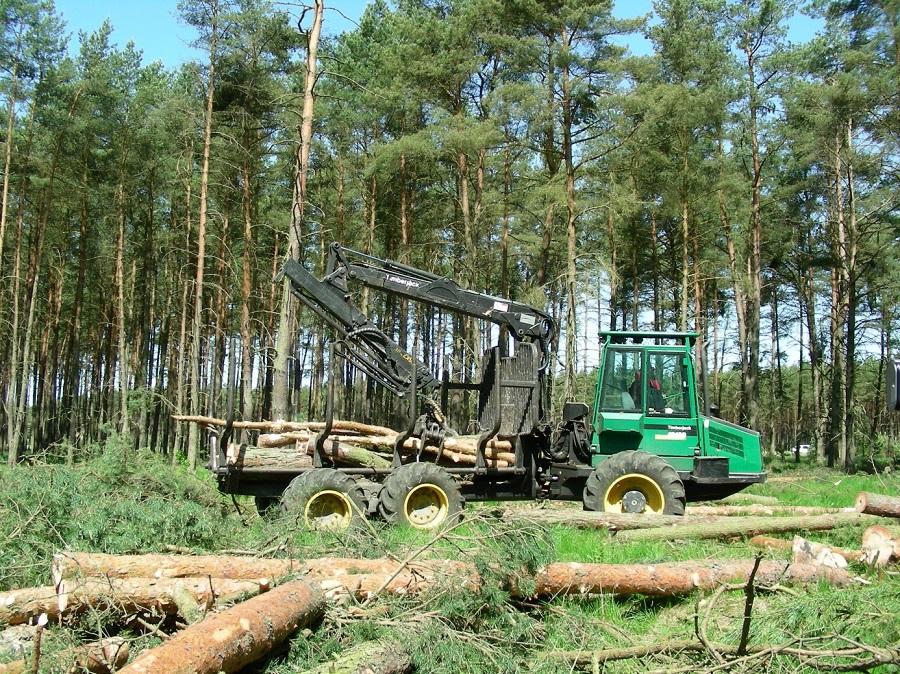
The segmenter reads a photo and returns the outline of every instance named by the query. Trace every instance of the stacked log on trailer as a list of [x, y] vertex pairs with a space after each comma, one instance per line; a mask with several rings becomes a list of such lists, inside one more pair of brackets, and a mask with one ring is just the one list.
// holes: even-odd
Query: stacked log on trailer
[[[230, 442], [225, 451], [227, 464], [237, 469], [256, 470], [273, 468], [286, 469], [301, 469], [311, 467], [315, 436], [324, 430], [324, 422], [237, 422], [232, 423], [234, 429], [260, 432], [254, 444]], [[324, 454], [338, 466], [347, 467], [390, 468], [394, 447], [399, 434], [394, 429], [350, 421], [334, 420], [331, 433], [324, 444]], [[474, 466], [476, 461], [477, 436], [446, 437], [441, 448], [428, 444], [423, 447], [418, 438], [406, 439], [401, 453], [406, 457], [420, 452], [427, 458], [447, 467]], [[516, 459], [510, 440], [494, 439], [488, 442], [485, 453], [486, 466], [501, 468], [514, 465]], [[211, 417], [174, 415], [175, 420], [198, 424], [206, 428], [223, 429], [226, 424], [225, 420]]]

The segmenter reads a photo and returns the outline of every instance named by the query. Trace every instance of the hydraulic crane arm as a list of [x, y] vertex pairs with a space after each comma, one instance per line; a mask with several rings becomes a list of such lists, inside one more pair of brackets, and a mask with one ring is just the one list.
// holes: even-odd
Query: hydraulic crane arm
[[418, 390], [430, 395], [440, 386], [427, 367], [405, 351], [373, 323], [355, 306], [348, 300], [345, 292], [326, 280], [320, 281], [297, 262], [289, 261], [284, 265], [283, 273], [290, 281], [293, 291], [301, 301], [333, 329], [341, 342], [346, 356], [368, 375], [401, 398], [409, 393], [413, 376]]
[[521, 341], [538, 342], [544, 358], [542, 369], [549, 363], [549, 343], [555, 329], [553, 319], [542, 311], [528, 305], [461, 287], [452, 280], [406, 265], [365, 254], [333, 243], [330, 248], [325, 280], [346, 293], [348, 279], [354, 279], [366, 286], [439, 308], [485, 320], [507, 328], [514, 338]]

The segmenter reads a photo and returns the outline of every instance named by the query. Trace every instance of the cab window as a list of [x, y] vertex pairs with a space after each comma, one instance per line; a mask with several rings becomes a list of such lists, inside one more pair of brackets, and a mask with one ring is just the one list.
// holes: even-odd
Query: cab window
[[650, 353], [649, 358], [649, 367], [646, 385], [647, 414], [655, 416], [690, 416], [690, 406], [688, 374], [683, 353]]
[[[640, 398], [632, 393], [640, 391], [641, 361], [641, 352], [636, 350], [613, 349], [609, 348], [606, 352], [599, 406], [601, 411], [618, 412], [637, 412], [641, 410]], [[634, 386], [636, 380], [638, 385]]]

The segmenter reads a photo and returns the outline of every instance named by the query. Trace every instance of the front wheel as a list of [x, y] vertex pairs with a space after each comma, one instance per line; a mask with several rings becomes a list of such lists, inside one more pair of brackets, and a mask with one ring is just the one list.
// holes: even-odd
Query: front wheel
[[419, 529], [436, 529], [459, 515], [462, 509], [463, 501], [457, 484], [449, 473], [435, 464], [424, 462], [418, 462], [401, 466], [395, 470], [385, 479], [379, 495], [378, 511], [386, 521], [402, 523]]
[[683, 515], [685, 511], [685, 492], [683, 483], [672, 466], [660, 457], [642, 451], [623, 451], [604, 461], [587, 478], [583, 494], [583, 501], [585, 510], [615, 513], [647, 513]]
[[305, 528], [315, 530], [343, 530], [362, 521], [367, 510], [364, 492], [352, 477], [332, 468], [318, 468], [306, 471], [293, 479], [284, 492], [281, 503], [282, 510], [287, 514], [295, 517]]

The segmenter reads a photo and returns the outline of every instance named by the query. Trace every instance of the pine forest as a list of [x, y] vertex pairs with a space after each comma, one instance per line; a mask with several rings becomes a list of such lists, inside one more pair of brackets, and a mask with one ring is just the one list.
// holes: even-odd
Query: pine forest
[[[178, 18], [193, 28], [201, 58], [172, 69], [142, 57], [141, 44], [115, 44], [109, 22], [79, 36], [71, 35], [51, 0], [1, 0], [0, 63], [3, 155], [0, 242], [0, 450], [10, 463], [36, 460], [76, 464], [91, 457], [111, 434], [193, 468], [206, 460], [199, 428], [175, 423], [172, 413], [253, 419], [315, 420], [324, 417], [331, 334], [321, 320], [297, 303], [279, 272], [287, 259], [321, 275], [332, 242], [455, 280], [459, 285], [539, 307], [560, 327], [550, 347], [554, 417], [567, 400], [593, 401], [601, 330], [695, 331], [705, 367], [698, 387], [724, 418], [759, 431], [765, 451], [776, 455], [806, 443], [820, 462], [847, 470], [900, 463], [900, 420], [885, 409], [885, 372], [898, 348], [900, 309], [900, 174], [900, 6], [895, 0], [654, 0], [652, 15], [616, 19], [611, 0], [377, 0], [343, 33], [327, 29], [341, 6], [244, 0], [182, 0]], [[490, 324], [353, 287], [354, 301], [377, 325], [439, 377], [445, 369], [464, 382], [480, 378], [482, 354], [498, 337]], [[335, 416], [385, 426], [404, 415], [403, 405], [351, 365], [341, 362]], [[791, 42], [787, 27], [799, 16], [812, 17], [820, 28], [808, 42]], [[651, 54], [637, 56], [626, 44], [632, 34], [650, 40]], [[456, 415], [470, 417], [473, 401], [461, 400]]]

